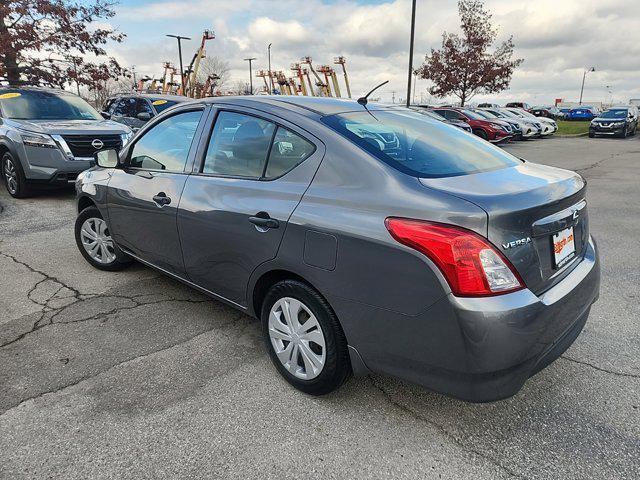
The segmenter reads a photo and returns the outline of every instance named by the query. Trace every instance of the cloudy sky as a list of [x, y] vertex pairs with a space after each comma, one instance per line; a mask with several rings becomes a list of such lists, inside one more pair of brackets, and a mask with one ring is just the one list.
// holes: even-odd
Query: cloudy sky
[[[207, 43], [207, 56], [216, 56], [229, 62], [231, 81], [248, 81], [248, 67], [242, 58], [255, 57], [254, 69], [267, 67], [267, 44], [272, 43], [272, 66], [274, 70], [288, 70], [290, 64], [303, 56], [312, 56], [315, 65], [332, 62], [334, 56], [345, 55], [354, 94], [360, 93], [385, 80], [391, 81], [380, 93], [384, 101], [402, 101], [406, 94], [410, 13], [410, 0], [207, 0], [177, 1], [159, 0], [122, 0], [109, 24], [128, 35], [124, 43], [110, 46], [109, 51], [125, 66], [135, 65], [138, 73], [160, 77], [162, 62], [168, 60], [178, 64], [175, 40], [164, 37], [166, 33], [185, 35], [195, 39], [185, 43], [183, 54], [186, 64], [196, 50], [203, 29], [213, 29], [217, 38]], [[577, 101], [584, 68], [594, 66], [597, 71], [587, 74], [584, 101], [626, 101], [630, 98], [640, 98], [640, 3], [636, 0], [487, 0], [486, 4], [503, 39], [513, 34], [517, 56], [526, 60], [514, 75], [510, 89], [496, 96], [476, 96], [473, 101], [494, 100], [498, 101], [521, 100], [536, 104], [552, 102], [556, 98]], [[459, 23], [455, 0], [418, 0], [414, 65], [418, 66], [430, 48], [440, 46], [442, 31], [458, 31]], [[427, 80], [418, 80], [415, 100], [430, 101]]]

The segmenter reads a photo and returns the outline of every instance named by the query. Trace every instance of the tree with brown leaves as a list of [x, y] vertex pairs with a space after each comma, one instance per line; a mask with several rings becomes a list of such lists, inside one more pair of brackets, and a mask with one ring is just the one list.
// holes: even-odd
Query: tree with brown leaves
[[488, 52], [497, 37], [497, 30], [491, 25], [491, 14], [486, 11], [482, 0], [459, 0], [458, 7], [461, 23], [462, 35], [444, 32], [441, 50], [432, 49], [425, 59], [425, 63], [415, 72], [422, 78], [431, 80], [434, 85], [428, 89], [432, 95], [442, 98], [451, 95], [458, 97], [462, 106], [476, 94], [497, 93], [508, 88], [515, 68], [522, 63], [523, 59], [512, 59], [514, 46], [511, 36], [496, 48], [493, 53]]
[[[76, 2], [68, 0], [1, 0], [0, 5], [0, 78], [4, 78], [10, 85], [31, 84], [42, 84], [62, 87], [65, 83], [74, 82], [80, 85], [92, 86], [109, 78], [122, 76], [126, 73], [114, 58], [108, 57], [103, 61], [99, 61], [106, 56], [105, 45], [110, 41], [121, 42], [125, 36], [109, 28], [105, 28], [92, 22], [112, 17], [115, 13], [113, 1], [99, 0]], [[88, 61], [86, 56], [95, 57], [95, 61]]]

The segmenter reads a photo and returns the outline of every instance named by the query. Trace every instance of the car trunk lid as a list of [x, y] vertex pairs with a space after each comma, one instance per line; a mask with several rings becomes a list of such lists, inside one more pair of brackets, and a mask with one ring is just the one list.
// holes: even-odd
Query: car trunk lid
[[[583, 255], [588, 241], [588, 217], [585, 197], [586, 185], [582, 177], [572, 171], [526, 162], [519, 166], [462, 176], [439, 178], [424, 178], [420, 181], [426, 186], [452, 194], [469, 201], [481, 207], [488, 214], [488, 226], [487, 237], [513, 264], [529, 289], [539, 294], [552, 287], [573, 269]], [[554, 235], [573, 227], [573, 236], [565, 235], [564, 244], [573, 240], [576, 253], [559, 262], [554, 250]], [[560, 234], [555, 240], [556, 244], [561, 243], [564, 238]]]

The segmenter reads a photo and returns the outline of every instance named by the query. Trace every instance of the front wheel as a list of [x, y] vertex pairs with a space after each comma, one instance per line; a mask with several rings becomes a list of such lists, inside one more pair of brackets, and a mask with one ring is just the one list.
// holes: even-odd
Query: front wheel
[[0, 161], [0, 168], [6, 188], [9, 194], [15, 198], [23, 198], [29, 195], [29, 188], [21, 165], [19, 161], [15, 159], [11, 153], [7, 152], [2, 157]]
[[89, 207], [80, 212], [76, 220], [75, 227], [75, 236], [77, 245], [82, 255], [91, 265], [100, 270], [113, 271], [121, 270], [130, 265], [133, 261], [130, 257], [120, 250], [111, 237], [109, 229], [99, 210], [95, 207]]
[[279, 372], [293, 387], [312, 395], [321, 395], [329, 393], [340, 387], [350, 376], [352, 372], [345, 335], [332, 309], [323, 297], [315, 290], [302, 282], [291, 280], [277, 282], [268, 292], [263, 303], [261, 314], [264, 340], [272, 361]]
[[625, 125], [620, 135], [620, 138], [626, 138], [628, 134], [628, 127]]
[[472, 132], [476, 135], [485, 140], [489, 139], [487, 134], [484, 130], [480, 129], [476, 129]]

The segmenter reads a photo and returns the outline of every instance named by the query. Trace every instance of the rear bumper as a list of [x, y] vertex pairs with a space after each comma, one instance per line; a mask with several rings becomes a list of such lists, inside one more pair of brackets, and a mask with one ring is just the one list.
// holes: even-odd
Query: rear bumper
[[369, 343], [355, 345], [368, 368], [376, 372], [390, 374], [451, 396], [473, 402], [488, 402], [510, 397], [519, 391], [527, 379], [557, 359], [575, 340], [585, 325], [591, 306], [599, 297], [600, 267], [595, 242], [591, 239], [586, 250], [584, 258], [567, 277], [542, 295], [537, 296], [527, 289], [501, 296], [481, 298], [459, 298], [450, 294], [441, 299], [422, 314], [413, 317], [399, 316], [383, 321], [386, 331], [368, 332], [369, 339], [378, 338], [378, 347]]

